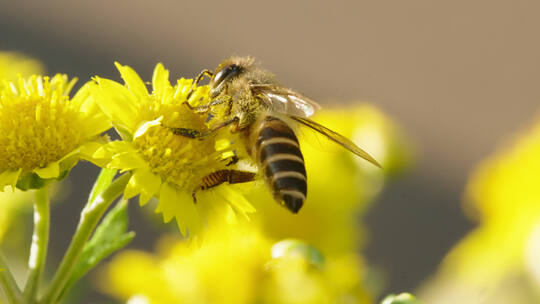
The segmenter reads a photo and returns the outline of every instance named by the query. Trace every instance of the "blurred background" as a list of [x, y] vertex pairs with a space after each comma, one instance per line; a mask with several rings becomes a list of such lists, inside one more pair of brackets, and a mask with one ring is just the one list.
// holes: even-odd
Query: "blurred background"
[[[113, 61], [132, 66], [145, 80], [149, 80], [155, 63], [162, 61], [174, 77], [193, 77], [204, 68], [212, 69], [223, 59], [233, 54], [254, 56], [283, 83], [318, 101], [325, 107], [362, 102], [372, 103], [399, 125], [410, 140], [415, 152], [415, 162], [405, 176], [390, 181], [362, 220], [369, 226], [365, 252], [367, 263], [382, 271], [386, 281], [383, 293], [415, 290], [434, 271], [450, 248], [474, 226], [463, 214], [461, 204], [469, 175], [475, 166], [513, 134], [531, 124], [537, 116], [540, 97], [540, 45], [538, 38], [540, 1], [456, 1], [436, 2], [425, 0], [399, 1], [276, 1], [263, 2], [243, 1], [85, 1], [52, 0], [48, 1], [7, 1], [0, 3], [0, 50], [17, 51], [41, 60], [48, 74], [60, 72], [84, 81], [95, 75], [120, 80]], [[53, 264], [59, 261], [75, 228], [82, 205], [73, 203], [53, 210], [51, 260]], [[88, 164], [75, 168], [71, 180], [84, 180], [74, 186], [65, 201], [83, 202], [97, 170]], [[134, 212], [133, 224], [137, 233], [132, 248], [152, 248], [156, 237], [152, 229], [137, 228], [144, 221]]]

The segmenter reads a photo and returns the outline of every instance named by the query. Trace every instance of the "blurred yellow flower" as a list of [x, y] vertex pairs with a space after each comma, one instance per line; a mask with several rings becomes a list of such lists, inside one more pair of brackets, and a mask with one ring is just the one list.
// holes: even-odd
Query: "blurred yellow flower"
[[81, 158], [91, 159], [91, 155], [101, 144], [98, 138], [99, 134], [111, 127], [110, 123], [97, 107], [89, 93], [89, 84], [85, 85], [70, 99], [69, 94], [77, 79], [68, 81], [67, 76], [58, 74], [51, 79], [47, 77], [35, 76], [25, 79], [21, 77], [15, 82], [2, 81], [0, 88], [0, 189], [7, 185], [24, 189], [39, 188], [48, 180], [62, 178], [77, 162]]
[[[505, 148], [481, 164], [471, 177], [466, 192], [467, 199], [466, 211], [481, 224], [454, 247], [443, 263], [435, 280], [426, 286], [425, 291], [426, 303], [476, 303], [480, 301], [492, 303], [536, 303], [540, 301], [539, 290], [531, 280], [528, 258], [528, 252], [531, 248], [531, 241], [535, 241], [534, 232], [540, 224], [540, 183], [538, 177], [540, 170], [540, 123], [531, 130], [519, 136], [515, 143]], [[538, 261], [540, 252], [531, 261]]]
[[97, 85], [94, 95], [101, 108], [110, 118], [124, 141], [114, 141], [101, 148], [94, 156], [103, 160], [103, 164], [108, 167], [124, 171], [131, 170], [133, 174], [124, 194], [127, 199], [140, 194], [139, 199], [141, 205], [146, 204], [154, 195], [160, 199], [156, 211], [162, 213], [165, 223], [175, 217], [180, 230], [184, 235], [198, 231], [208, 218], [217, 214], [233, 219], [235, 212], [242, 214], [253, 212], [253, 208], [242, 194], [227, 185], [221, 185], [207, 191], [199, 191], [197, 195], [198, 203], [194, 203], [192, 194], [198, 187], [205, 176], [217, 170], [224, 169], [234, 155], [232, 144], [227, 138], [220, 134], [199, 139], [194, 139], [173, 134], [169, 127], [179, 127], [206, 131], [206, 116], [194, 112], [184, 103], [189, 102], [192, 107], [208, 101], [208, 86], [197, 87], [188, 102], [187, 98], [192, 85], [192, 79], [179, 79], [176, 85], [172, 86], [169, 81], [169, 72], [159, 63], [155, 68], [152, 80], [153, 92], [149, 94], [145, 84], [133, 69], [127, 66], [115, 64], [125, 82], [125, 86], [111, 80], [96, 78]]
[[39, 61], [15, 52], [0, 52], [0, 79], [5, 79], [9, 81], [16, 81], [19, 74], [23, 77], [28, 77], [32, 75], [42, 74], [44, 70], [43, 66]]
[[264, 229], [273, 239], [292, 238], [303, 239], [321, 249], [326, 256], [338, 256], [344, 252], [359, 250], [364, 238], [364, 230], [360, 229], [358, 219], [369, 203], [381, 190], [387, 177], [404, 169], [410, 160], [410, 151], [398, 129], [383, 113], [368, 104], [359, 106], [330, 109], [323, 109], [316, 114], [313, 119], [351, 139], [359, 146], [370, 153], [383, 166], [382, 170], [376, 167], [322, 136], [314, 137], [306, 130], [301, 128], [298, 132], [302, 151], [304, 156], [308, 178], [308, 193], [306, 202], [298, 215], [291, 214], [273, 202], [272, 196], [267, 190], [253, 191], [249, 196], [250, 201], [256, 202], [258, 211], [254, 216], [262, 223]]
[[[315, 267], [309, 260], [300, 255], [282, 255], [272, 258], [270, 241], [252, 226], [239, 222], [234, 225], [214, 225], [209, 228], [207, 234], [200, 244], [193, 242], [174, 242], [168, 249], [162, 248], [156, 256], [138, 251], [126, 251], [116, 256], [102, 273], [98, 283], [104, 291], [122, 300], [145, 303], [232, 303], [236, 304], [249, 303], [303, 303], [371, 303], [361, 287], [361, 266], [354, 257], [337, 261], [329, 261], [321, 267]], [[171, 245], [171, 239], [166, 239], [167, 245]]]

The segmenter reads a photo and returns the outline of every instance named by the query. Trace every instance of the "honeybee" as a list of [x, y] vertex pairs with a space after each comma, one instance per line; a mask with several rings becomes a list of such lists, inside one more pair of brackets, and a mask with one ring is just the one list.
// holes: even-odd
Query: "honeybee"
[[[202, 71], [194, 82], [194, 87], [206, 76], [210, 77], [209, 88], [210, 102], [204, 105], [193, 107], [186, 103], [196, 113], [209, 113], [213, 119], [218, 118], [219, 122], [209, 130], [203, 131], [181, 128], [170, 128], [175, 134], [193, 138], [200, 138], [209, 135], [229, 125], [231, 132], [240, 132], [247, 151], [258, 166], [274, 196], [275, 200], [294, 213], [298, 212], [306, 199], [307, 191], [307, 179], [304, 160], [296, 134], [286, 121], [281, 118], [287, 117], [318, 132], [362, 158], [379, 167], [379, 163], [371, 156], [348, 139], [324, 126], [309, 119], [320, 107], [317, 103], [297, 92], [278, 84], [272, 74], [255, 64], [252, 57], [232, 57], [220, 63], [214, 72], [207, 70]], [[248, 182], [254, 178], [255, 174], [237, 170], [219, 170], [203, 178], [199, 189], [207, 189], [225, 182], [234, 183]], [[218, 116], [213, 109], [219, 106], [225, 107]]]

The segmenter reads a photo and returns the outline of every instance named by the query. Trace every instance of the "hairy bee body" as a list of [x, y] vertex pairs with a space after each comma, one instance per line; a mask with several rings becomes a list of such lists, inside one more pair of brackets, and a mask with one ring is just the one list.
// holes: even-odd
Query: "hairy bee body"
[[[194, 138], [206, 136], [226, 126], [231, 126], [231, 131], [243, 134], [246, 150], [257, 164], [276, 200], [295, 214], [302, 207], [307, 195], [307, 178], [304, 160], [297, 138], [292, 128], [284, 120], [277, 118], [284, 116], [319, 133], [375, 165], [380, 167], [376, 160], [345, 137], [309, 119], [320, 106], [315, 102], [291, 89], [279, 85], [272, 74], [256, 65], [251, 57], [231, 57], [220, 64], [214, 72], [205, 69], [196, 79], [197, 84], [205, 74], [211, 76], [209, 87], [211, 100], [208, 104], [192, 108], [195, 112], [208, 113], [215, 124], [208, 132], [179, 128], [172, 128], [175, 134]], [[233, 183], [246, 182], [254, 179], [254, 174], [237, 170], [219, 170], [203, 178], [201, 189], [206, 189], [226, 182]]]

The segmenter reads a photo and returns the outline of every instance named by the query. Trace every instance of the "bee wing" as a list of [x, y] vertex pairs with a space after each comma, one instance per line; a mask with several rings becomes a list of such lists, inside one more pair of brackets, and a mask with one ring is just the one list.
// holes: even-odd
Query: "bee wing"
[[317, 103], [306, 97], [290, 89], [271, 84], [251, 84], [250, 87], [254, 96], [256, 96], [264, 102], [272, 112], [284, 114], [290, 116], [294, 116], [306, 118], [312, 116], [316, 110], [320, 109], [320, 107]]
[[294, 120], [320, 133], [353, 153], [380, 168], [382, 167], [372, 156], [352, 142], [352, 141], [340, 134], [336, 132], [331, 130], [324, 126], [309, 119], [301, 117], [295, 116], [289, 116]]

